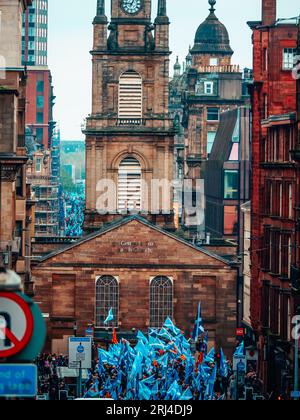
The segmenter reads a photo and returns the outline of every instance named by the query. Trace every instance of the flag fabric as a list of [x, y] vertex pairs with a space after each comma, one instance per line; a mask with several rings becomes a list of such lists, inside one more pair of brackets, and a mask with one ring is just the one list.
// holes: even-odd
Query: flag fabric
[[238, 357], [240, 356], [244, 356], [245, 354], [245, 349], [244, 342], [242, 342], [236, 349], [235, 353], [233, 354]]
[[104, 325], [107, 325], [108, 323], [113, 321], [114, 319], [113, 310], [112, 307], [109, 311], [108, 315], [105, 321], [104, 320]]
[[190, 389], [191, 388], [187, 388], [183, 394], [181, 395], [180, 399], [181, 401], [185, 401], [192, 400], [193, 399], [193, 395]]
[[170, 388], [169, 389], [166, 396], [165, 400], [179, 400], [182, 394], [182, 392], [180, 386], [179, 386], [177, 381], [174, 381]]
[[203, 322], [201, 314], [201, 303], [199, 303], [198, 308], [197, 316], [196, 318], [193, 332], [192, 337], [194, 341], [197, 341], [200, 335], [204, 333], [205, 331], [203, 327]]
[[215, 366], [212, 372], [207, 385], [206, 396], [206, 397], [208, 400], [212, 400], [214, 397], [214, 389], [217, 376], [217, 366]]
[[176, 327], [170, 318], [167, 318], [167, 319], [164, 324], [164, 328], [168, 331], [174, 336], [176, 336], [181, 335], [181, 331]]
[[220, 351], [220, 376], [224, 378], [227, 378], [228, 376], [228, 366], [226, 358], [224, 353], [222, 349]]
[[[133, 347], [127, 340], [122, 339], [118, 343], [116, 329], [114, 331], [112, 343], [107, 351], [98, 347], [98, 362], [97, 366], [98, 376], [93, 371], [89, 377], [90, 387], [85, 394], [85, 398], [108, 398], [126, 400], [153, 400], [157, 401], [164, 400], [176, 401], [201, 400], [213, 400], [217, 398], [214, 390], [217, 376], [225, 377], [228, 372], [227, 362], [223, 350], [221, 350], [220, 367], [215, 363], [215, 350], [213, 347], [207, 354], [207, 349], [203, 350], [203, 359], [201, 364], [196, 363], [191, 344], [168, 317], [161, 330], [149, 330], [147, 337], [141, 330], [137, 334], [137, 343]], [[201, 312], [199, 307], [197, 321], [200, 326]], [[206, 348], [208, 344], [208, 332], [204, 338]], [[113, 315], [111, 309], [107, 319], [112, 319]], [[236, 351], [244, 351], [242, 347]]]
[[92, 387], [85, 393], [84, 397], [85, 399], [90, 398], [98, 398], [99, 396], [99, 382], [100, 381], [96, 380]]
[[114, 328], [113, 332], [113, 336], [112, 343], [117, 345], [118, 344], [117, 335], [116, 328]]
[[207, 355], [206, 354], [204, 361], [205, 359], [206, 363], [211, 363], [211, 364], [215, 362], [215, 350], [213, 347]]

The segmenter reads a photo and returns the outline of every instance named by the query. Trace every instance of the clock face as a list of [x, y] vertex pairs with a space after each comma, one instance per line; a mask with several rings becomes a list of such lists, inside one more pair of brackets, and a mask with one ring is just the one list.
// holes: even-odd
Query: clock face
[[142, 8], [142, 0], [121, 0], [121, 6], [125, 13], [133, 15], [138, 13]]

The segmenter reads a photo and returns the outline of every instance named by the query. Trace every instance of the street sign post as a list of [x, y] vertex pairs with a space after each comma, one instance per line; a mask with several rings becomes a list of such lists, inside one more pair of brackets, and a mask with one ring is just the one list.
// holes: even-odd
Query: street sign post
[[77, 397], [80, 398], [82, 390], [82, 369], [92, 369], [92, 341], [91, 337], [70, 337], [69, 340], [69, 369], [79, 369], [79, 375], [77, 385]]
[[15, 365], [11, 364], [0, 364], [0, 397], [9, 398], [32, 398], [36, 397], [37, 393], [37, 376], [38, 378], [37, 367], [34, 365], [27, 365], [19, 364]]
[[247, 368], [246, 356], [244, 355], [240, 356], [234, 356], [233, 363], [233, 370], [236, 372], [246, 372]]
[[235, 372], [236, 384], [236, 399], [238, 400], [246, 398], [245, 393], [245, 377], [247, 369], [247, 364], [246, 355], [239, 355], [241, 356], [234, 355], [233, 362], [233, 371]]
[[90, 337], [70, 337], [69, 340], [69, 369], [78, 369], [81, 362], [81, 369], [92, 369], [92, 341]]
[[0, 292], [0, 360], [5, 358], [9, 363], [21, 362], [19, 363], [32, 362], [42, 350], [45, 342], [46, 334], [46, 327], [44, 319], [38, 306], [28, 297], [20, 293], [6, 292]]
[[34, 323], [32, 313], [28, 305], [18, 294], [12, 293], [4, 293], [3, 291], [0, 295], [0, 358], [7, 358], [15, 355], [23, 350], [29, 342], [33, 334]]

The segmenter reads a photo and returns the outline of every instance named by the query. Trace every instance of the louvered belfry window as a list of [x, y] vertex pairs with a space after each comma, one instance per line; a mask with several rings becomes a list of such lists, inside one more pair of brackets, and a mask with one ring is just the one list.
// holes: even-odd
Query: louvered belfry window
[[121, 120], [142, 120], [142, 78], [137, 72], [133, 71], [127, 71], [121, 75], [119, 82], [119, 95], [118, 118]]
[[141, 211], [141, 191], [142, 171], [141, 166], [138, 160], [133, 157], [127, 157], [120, 163], [118, 177], [118, 207], [119, 211], [127, 211], [125, 210], [134, 211]]

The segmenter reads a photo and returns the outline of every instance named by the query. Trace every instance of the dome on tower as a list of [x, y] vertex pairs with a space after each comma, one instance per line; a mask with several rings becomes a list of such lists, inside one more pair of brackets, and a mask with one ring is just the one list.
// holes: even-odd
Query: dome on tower
[[228, 32], [226, 28], [219, 20], [215, 14], [215, 10], [214, 5], [216, 4], [216, 0], [209, 0], [210, 6], [211, 4], [210, 13], [206, 20], [200, 25], [196, 33], [194, 46], [191, 51], [192, 54], [215, 54], [232, 55], [233, 51], [230, 46], [230, 42]]

